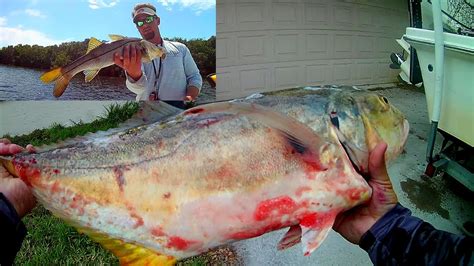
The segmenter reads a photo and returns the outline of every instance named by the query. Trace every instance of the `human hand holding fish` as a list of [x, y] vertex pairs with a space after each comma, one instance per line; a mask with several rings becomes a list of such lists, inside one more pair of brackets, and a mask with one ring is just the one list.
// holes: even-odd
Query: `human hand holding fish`
[[[7, 199], [8, 199], [15, 209], [19, 217], [22, 217], [28, 213], [34, 208], [36, 204], [36, 200], [31, 191], [28, 187], [20, 178], [15, 178], [0, 164], [0, 193], [3, 193]], [[35, 151], [34, 147], [30, 144], [25, 148], [15, 144], [10, 143], [9, 139], [0, 139], [0, 155], [12, 155], [26, 150], [31, 153]]]
[[130, 44], [123, 47], [121, 55], [119, 52], [114, 54], [114, 63], [123, 69], [130, 77], [136, 81], [140, 78], [142, 74], [141, 67], [142, 62], [141, 58], [142, 54], [141, 49], [138, 45], [134, 44]]
[[369, 184], [372, 188], [372, 197], [367, 203], [359, 206], [340, 214], [336, 219], [333, 229], [343, 236], [347, 240], [354, 244], [358, 244], [363, 234], [367, 232], [381, 217], [397, 205], [398, 200], [389, 177], [385, 163], [385, 157], [384, 155], [387, 148], [387, 144], [383, 142], [375, 147], [370, 154], [369, 159]]

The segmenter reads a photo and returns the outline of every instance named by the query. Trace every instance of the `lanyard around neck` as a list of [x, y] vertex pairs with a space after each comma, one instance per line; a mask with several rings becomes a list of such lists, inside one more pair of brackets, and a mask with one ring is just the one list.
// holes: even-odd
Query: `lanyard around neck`
[[161, 70], [162, 66], [162, 61], [160, 57], [159, 61], [160, 61], [158, 72], [157, 74], [157, 72], [155, 64], [153, 60], [152, 61], [153, 66], [154, 70], [155, 77], [154, 88], [156, 91], [158, 96], [158, 94], [159, 88], [157, 88], [157, 84], [160, 77]]

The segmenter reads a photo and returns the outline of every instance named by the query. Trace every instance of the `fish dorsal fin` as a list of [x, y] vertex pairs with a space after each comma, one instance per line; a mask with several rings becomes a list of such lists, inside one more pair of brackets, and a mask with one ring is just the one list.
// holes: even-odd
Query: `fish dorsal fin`
[[89, 69], [91, 70], [87, 70], [83, 71], [83, 72], [85, 76], [85, 82], [89, 82], [93, 79], [94, 79], [97, 74], [99, 73], [100, 69]]
[[325, 171], [327, 167], [322, 165], [318, 157], [318, 148], [328, 143], [321, 138], [310, 128], [297, 120], [262, 106], [254, 104], [231, 102], [222, 102], [198, 106], [190, 109], [184, 112], [184, 115], [203, 113], [217, 113], [219, 112], [246, 116], [263, 124], [268, 127], [272, 128], [279, 132], [282, 136], [295, 151], [299, 153], [306, 162], [311, 164], [316, 169]]
[[115, 34], [109, 34], [109, 38], [113, 41], [116, 41], [121, 40], [126, 38], [126, 37], [121, 35]]
[[106, 249], [111, 251], [114, 255], [118, 257], [121, 265], [175, 265], [177, 260], [174, 257], [161, 254], [155, 252], [146, 248], [133, 244], [124, 242], [123, 240], [111, 238], [111, 237], [103, 233], [97, 232], [85, 227], [76, 226], [79, 232], [83, 233], [89, 236], [90, 238], [99, 243]]
[[162, 101], [144, 101], [140, 103], [140, 108], [138, 112], [129, 120], [132, 121], [136, 120], [140, 120], [145, 123], [149, 123], [158, 121], [162, 121], [171, 116], [176, 115], [182, 112], [182, 109], [177, 108], [173, 106]]
[[91, 50], [92, 50], [103, 44], [102, 42], [97, 39], [93, 37], [91, 37], [88, 44], [88, 48], [86, 52], [87, 55]]

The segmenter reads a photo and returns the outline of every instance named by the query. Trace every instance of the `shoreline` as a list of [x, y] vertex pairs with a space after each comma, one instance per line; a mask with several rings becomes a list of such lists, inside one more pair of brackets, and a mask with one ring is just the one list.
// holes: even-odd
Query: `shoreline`
[[13, 136], [18, 135], [27, 134], [37, 129], [41, 129], [49, 127], [54, 123], [59, 123], [65, 126], [69, 126], [82, 120], [82, 122], [90, 122], [96, 119], [100, 116], [106, 114], [106, 108], [112, 104], [122, 104], [126, 102], [122, 100], [98, 101], [84, 101], [79, 100], [75, 101], [6, 101], [0, 102], [0, 136], [7, 134]]

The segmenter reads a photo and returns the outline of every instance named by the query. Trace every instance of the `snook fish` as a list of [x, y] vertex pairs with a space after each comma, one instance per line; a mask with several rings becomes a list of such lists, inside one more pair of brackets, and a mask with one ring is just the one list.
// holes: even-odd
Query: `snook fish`
[[[75, 144], [35, 154], [20, 154], [9, 160], [3, 157], [2, 162], [11, 173], [25, 181], [45, 207], [113, 252], [124, 263], [174, 264], [176, 260], [205, 252], [210, 249], [230, 242], [254, 237], [285, 227], [290, 228], [278, 245], [278, 249], [285, 249], [301, 242], [304, 254], [308, 255], [316, 249], [326, 237], [333, 224], [337, 214], [364, 202], [370, 198], [371, 190], [363, 177], [356, 171], [343, 146], [353, 149], [357, 168], [364, 169], [368, 150], [381, 140], [388, 142], [387, 158], [395, 158], [400, 152], [407, 138], [408, 125], [402, 114], [381, 97], [371, 93], [333, 89], [322, 96], [314, 93], [295, 96], [267, 95], [259, 99], [209, 104], [193, 108], [160, 121], [100, 136], [92, 136]], [[292, 107], [291, 98], [297, 104], [306, 106]], [[250, 102], [257, 101], [267, 107]]]
[[60, 97], [64, 92], [71, 79], [79, 72], [84, 72], [86, 82], [90, 82], [98, 73], [101, 69], [114, 64], [113, 57], [115, 53], [122, 54], [123, 47], [127, 45], [136, 44], [140, 46], [142, 50], [142, 62], [149, 62], [155, 58], [159, 57], [163, 58], [166, 56], [166, 52], [164, 48], [142, 39], [136, 38], [128, 38], [118, 35], [108, 35], [114, 41], [110, 43], [103, 43], [95, 38], [91, 38], [88, 44], [88, 48], [86, 54], [80, 57], [74, 61], [63, 67], [56, 68], [45, 73], [39, 78], [46, 83], [56, 81], [53, 93], [54, 97]]

